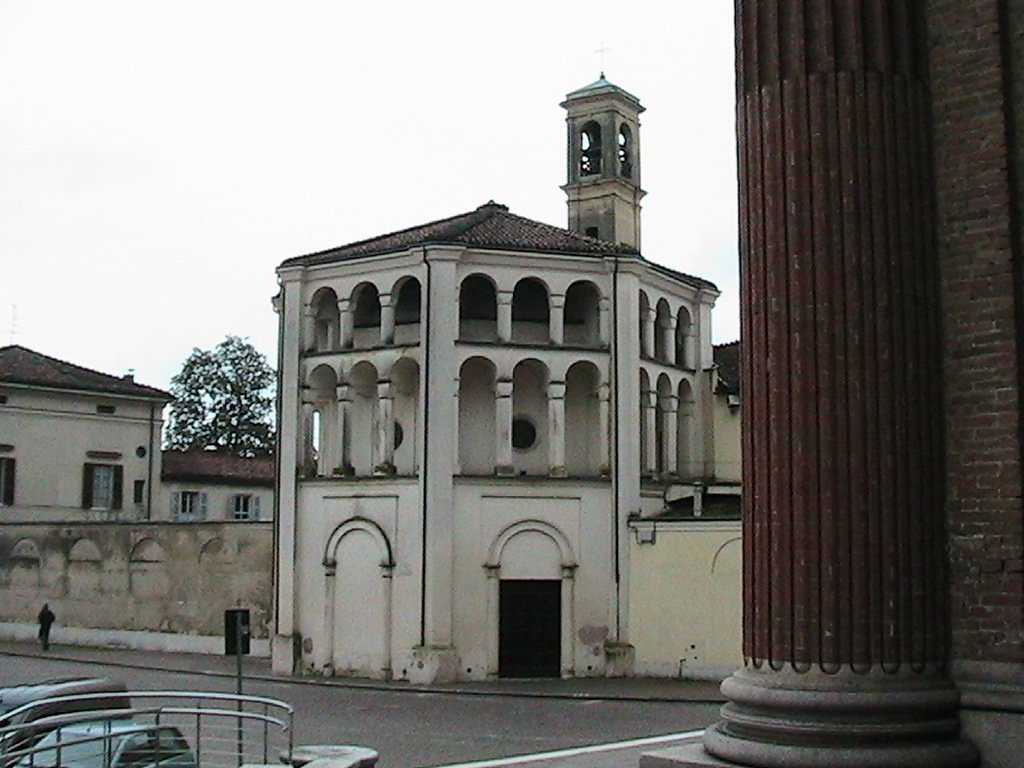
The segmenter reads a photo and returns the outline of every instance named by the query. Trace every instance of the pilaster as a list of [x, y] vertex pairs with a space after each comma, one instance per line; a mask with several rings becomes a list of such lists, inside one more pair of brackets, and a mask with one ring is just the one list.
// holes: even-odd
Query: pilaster
[[432, 670], [431, 675], [434, 680], [449, 678], [455, 669], [448, 662], [455, 654], [452, 644], [452, 624], [454, 529], [453, 477], [455, 464], [450, 432], [457, 410], [457, 381], [458, 373], [455, 345], [458, 334], [458, 282], [456, 278], [457, 265], [463, 248], [431, 247], [424, 252], [427, 270], [425, 311], [429, 312], [429, 321], [421, 324], [424, 342], [425, 375], [421, 377], [421, 421], [425, 426], [423, 436], [423, 468], [420, 472], [423, 498], [422, 527], [424, 561], [421, 566], [423, 600], [420, 645], [415, 649], [424, 670]]
[[278, 302], [279, 330], [281, 341], [281, 357], [278, 370], [277, 430], [277, 490], [275, 496], [275, 516], [274, 630], [271, 645], [274, 672], [290, 674], [295, 667], [295, 635], [297, 631], [295, 606], [296, 517], [297, 473], [302, 429], [300, 423], [300, 353], [302, 338], [301, 270], [282, 270], [280, 274], [281, 291]]

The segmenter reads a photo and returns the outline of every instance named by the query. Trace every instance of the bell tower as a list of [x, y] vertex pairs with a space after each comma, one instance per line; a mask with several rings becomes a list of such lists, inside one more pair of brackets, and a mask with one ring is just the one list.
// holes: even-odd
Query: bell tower
[[644, 110], [636, 97], [608, 81], [602, 72], [599, 80], [568, 94], [561, 106], [567, 111], [568, 141], [568, 183], [562, 187], [568, 198], [568, 230], [640, 249], [640, 201], [645, 193], [640, 187], [639, 114]]

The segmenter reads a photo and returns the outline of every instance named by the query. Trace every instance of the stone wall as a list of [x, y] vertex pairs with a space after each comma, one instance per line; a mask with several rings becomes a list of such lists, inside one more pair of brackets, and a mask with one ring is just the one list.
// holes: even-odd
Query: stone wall
[[11, 524], [0, 527], [0, 636], [22, 637], [44, 602], [48, 602], [58, 617], [54, 632], [57, 643], [74, 635], [76, 642], [201, 651], [215, 650], [223, 630], [223, 610], [237, 607], [251, 609], [253, 639], [266, 639], [271, 612], [273, 535], [271, 523], [247, 522], [189, 523], [138, 523]]

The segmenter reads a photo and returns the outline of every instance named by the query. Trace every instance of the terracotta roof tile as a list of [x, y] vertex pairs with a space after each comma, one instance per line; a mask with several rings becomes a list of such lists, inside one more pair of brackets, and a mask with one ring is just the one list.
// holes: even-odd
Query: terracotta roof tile
[[[331, 249], [285, 260], [280, 267], [311, 266], [400, 251], [419, 246], [436, 245], [461, 245], [483, 249], [565, 254], [598, 258], [608, 255], [615, 255], [642, 258], [637, 250], [625, 244], [611, 243], [510, 213], [506, 206], [490, 201], [472, 211]], [[648, 262], [654, 268], [697, 287], [718, 290], [709, 281]]]
[[402, 250], [417, 246], [448, 244], [497, 249], [541, 251], [599, 256], [610, 254], [637, 255], [633, 248], [603, 241], [509, 213], [506, 206], [491, 201], [472, 211], [313, 254], [291, 258], [282, 263], [282, 267], [321, 264]]
[[0, 383], [31, 385], [70, 390], [105, 393], [149, 399], [170, 400], [171, 394], [157, 388], [136, 384], [133, 380], [109, 375], [48, 356], [18, 345], [0, 347]]
[[243, 457], [215, 451], [190, 451], [186, 452], [169, 450], [162, 453], [162, 464], [161, 479], [166, 480], [183, 480], [242, 485], [254, 485], [272, 487], [274, 483], [274, 459], [270, 457]]

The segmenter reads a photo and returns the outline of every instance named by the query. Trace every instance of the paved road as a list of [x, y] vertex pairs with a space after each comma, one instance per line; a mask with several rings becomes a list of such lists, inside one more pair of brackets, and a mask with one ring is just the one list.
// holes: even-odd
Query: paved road
[[[247, 680], [244, 692], [287, 700], [296, 708], [296, 744], [324, 743], [356, 744], [372, 747], [381, 753], [380, 768], [412, 768], [477, 762], [522, 755], [560, 751], [555, 755], [516, 764], [540, 768], [635, 768], [640, 752], [667, 746], [663, 743], [634, 745], [617, 751], [576, 753], [562, 750], [689, 732], [702, 728], [716, 719], [718, 704], [677, 701], [649, 701], [509, 695], [493, 691], [483, 694], [393, 689], [383, 690], [322, 685], [308, 678], [283, 678], [279, 680]], [[213, 691], [234, 691], [234, 679], [192, 671], [155, 671], [76, 660], [19, 656], [0, 653], [0, 686], [71, 674], [116, 676], [139, 690], [182, 689]], [[107, 657], [116, 659], [117, 650]]]

